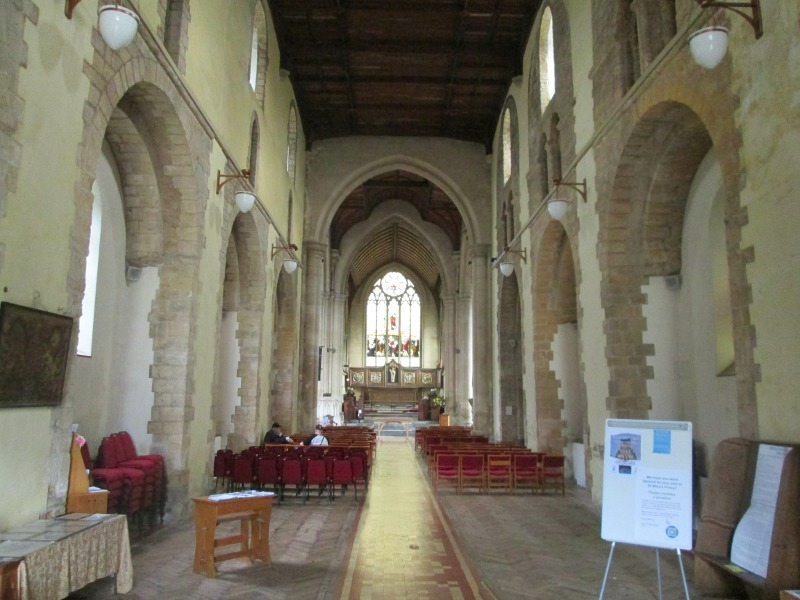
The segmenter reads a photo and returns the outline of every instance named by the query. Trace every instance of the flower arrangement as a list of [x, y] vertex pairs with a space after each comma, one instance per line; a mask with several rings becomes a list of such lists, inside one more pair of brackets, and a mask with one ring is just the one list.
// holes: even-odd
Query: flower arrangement
[[76, 435], [75, 438], [75, 443], [80, 447], [84, 446], [86, 442], [86, 439], [81, 435]]
[[445, 401], [442, 397], [437, 395], [431, 399], [431, 406], [436, 407], [442, 407], [445, 405]]

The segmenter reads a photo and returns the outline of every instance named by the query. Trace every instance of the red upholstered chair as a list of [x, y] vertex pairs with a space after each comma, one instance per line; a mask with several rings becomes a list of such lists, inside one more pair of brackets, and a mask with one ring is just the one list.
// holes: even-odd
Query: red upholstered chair
[[[116, 448], [117, 456], [117, 468], [139, 469], [144, 475], [144, 481], [142, 507], [150, 512], [150, 524], [152, 525], [156, 517], [158, 504], [158, 490], [161, 483], [161, 472], [163, 468], [160, 464], [146, 459], [138, 459], [135, 454], [135, 450], [132, 445], [126, 445], [122, 436], [118, 433], [110, 435], [107, 442]], [[140, 519], [144, 515], [140, 514]]]
[[481, 454], [462, 454], [460, 464], [460, 491], [468, 487], [477, 487], [479, 493], [483, 493], [486, 485], [485, 456]]
[[329, 500], [331, 499], [332, 489], [328, 484], [329, 483], [326, 470], [326, 464], [324, 458], [320, 457], [311, 456], [306, 459], [305, 476], [305, 488], [306, 494], [305, 496], [306, 502], [309, 498], [311, 486], [318, 486], [320, 496], [327, 490]]
[[565, 480], [564, 456], [556, 456], [544, 455], [542, 465], [542, 472], [543, 490], [547, 489], [548, 485], [552, 485], [555, 490], [560, 489], [562, 495], [565, 494]]
[[514, 454], [513, 460], [514, 490], [530, 488], [533, 493], [541, 488], [541, 457], [537, 454], [533, 453], [525, 454]]
[[[340, 459], [335, 459], [333, 465], [333, 474], [331, 480], [331, 485], [334, 490], [337, 485], [341, 486], [341, 494], [344, 495], [348, 485], [354, 485], [352, 466], [349, 458], [342, 458]], [[355, 499], [357, 499], [357, 488], [355, 491]]]
[[145, 475], [140, 469], [119, 466], [119, 455], [116, 444], [107, 437], [101, 443], [98, 454], [98, 458], [95, 464], [100, 466], [92, 472], [94, 479], [96, 472], [99, 477], [98, 470], [113, 470], [122, 475], [126, 483], [123, 487], [123, 492], [118, 509], [129, 517], [140, 515], [140, 511], [144, 508], [144, 497]]
[[511, 454], [496, 454], [490, 453], [487, 457], [487, 480], [486, 485], [490, 492], [492, 488], [502, 488], [510, 492], [513, 484], [513, 476]]
[[136, 449], [131, 436], [127, 431], [123, 431], [116, 434], [118, 437], [118, 444], [122, 446], [125, 461], [134, 460], [144, 460], [153, 463], [155, 467], [154, 476], [154, 484], [155, 504], [158, 506], [161, 522], [163, 522], [164, 511], [166, 503], [166, 466], [164, 456], [160, 454], [149, 454], [143, 455], [137, 454]]
[[231, 488], [248, 489], [252, 489], [254, 485], [255, 481], [253, 466], [253, 459], [248, 453], [242, 453], [233, 456], [233, 462], [231, 474]]
[[93, 485], [109, 491], [107, 506], [108, 513], [115, 513], [119, 510], [123, 495], [127, 495], [126, 487], [130, 487], [129, 483], [122, 472], [116, 469], [108, 469], [94, 468], [94, 463], [91, 459], [88, 441], [80, 448], [84, 465], [90, 472]]
[[287, 486], [294, 486], [297, 496], [301, 492], [303, 484], [302, 466], [299, 456], [289, 454], [285, 456], [282, 461], [281, 476], [281, 500], [283, 500]]
[[215, 493], [221, 480], [224, 489], [228, 490], [230, 487], [230, 478], [231, 476], [233, 452], [229, 450], [222, 449], [217, 452], [214, 457], [213, 468], [213, 475], [215, 479]]
[[459, 468], [461, 456], [460, 455], [448, 453], [436, 453], [436, 463], [434, 473], [434, 488], [438, 491], [440, 485], [444, 483], [448, 483], [453, 484], [457, 491], [460, 489], [460, 479]]
[[279, 493], [280, 480], [279, 461], [277, 456], [273, 453], [264, 453], [257, 457], [256, 462], [256, 481], [258, 488], [263, 490], [267, 486], [271, 486], [275, 493]]

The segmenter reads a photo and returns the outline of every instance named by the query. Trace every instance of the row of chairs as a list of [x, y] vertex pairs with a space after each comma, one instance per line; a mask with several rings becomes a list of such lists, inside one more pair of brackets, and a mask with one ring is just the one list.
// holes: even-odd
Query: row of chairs
[[136, 521], [141, 533], [145, 517], [152, 528], [157, 518], [163, 523], [167, 492], [166, 471], [164, 457], [159, 454], [138, 455], [129, 432], [122, 431], [103, 438], [95, 460], [91, 459], [88, 442], [81, 447], [81, 451], [85, 467], [89, 470], [94, 485], [108, 491], [108, 512], [126, 514], [132, 521]]
[[564, 457], [531, 452], [510, 454], [492, 453], [488, 454], [476, 453], [459, 453], [437, 453], [433, 476], [434, 488], [438, 491], [440, 485], [451, 484], [459, 495], [466, 488], [477, 488], [480, 493], [497, 488], [510, 492], [528, 488], [533, 492], [545, 492], [548, 488], [565, 493], [564, 476]]
[[[471, 437], [471, 427], [467, 426], [441, 426], [436, 425], [417, 429], [415, 430], [415, 449], [424, 451], [426, 447], [426, 440], [430, 437], [449, 438], [467, 438]], [[477, 438], [482, 436], [472, 436]]]
[[324, 452], [312, 450], [307, 452], [277, 452], [268, 450], [255, 454], [248, 451], [236, 454], [229, 450], [220, 450], [214, 457], [214, 477], [227, 483], [227, 490], [244, 489], [272, 489], [282, 501], [288, 488], [293, 488], [297, 496], [305, 491], [305, 501], [309, 499], [311, 490], [317, 488], [321, 497], [324, 493], [333, 501], [336, 486], [341, 486], [341, 494], [345, 493], [348, 486], [352, 485], [356, 500], [358, 496], [358, 484], [366, 491], [368, 484], [368, 456], [363, 450], [341, 451]]

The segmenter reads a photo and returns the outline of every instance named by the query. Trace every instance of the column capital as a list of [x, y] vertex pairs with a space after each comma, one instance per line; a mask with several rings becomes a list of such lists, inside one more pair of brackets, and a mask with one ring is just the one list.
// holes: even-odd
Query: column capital
[[488, 261], [491, 252], [491, 245], [487, 243], [482, 243], [478, 244], [473, 244], [470, 249], [470, 257], [474, 260], [485, 259]]
[[302, 248], [304, 253], [313, 254], [319, 254], [323, 255], [327, 253], [328, 245], [322, 242], [319, 242], [315, 240], [304, 240], [302, 244]]

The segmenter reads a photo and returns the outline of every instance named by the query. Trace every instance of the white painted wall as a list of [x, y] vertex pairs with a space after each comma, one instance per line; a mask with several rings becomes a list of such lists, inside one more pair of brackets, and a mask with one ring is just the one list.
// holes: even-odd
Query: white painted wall
[[577, 323], [567, 323], [558, 325], [558, 329], [553, 341], [553, 358], [550, 365], [560, 383], [558, 396], [562, 403], [562, 416], [566, 425], [565, 434], [567, 442], [582, 442], [583, 421], [580, 385], [578, 341]]
[[92, 357], [78, 357], [73, 381], [76, 391], [73, 421], [79, 424], [79, 431], [88, 439], [92, 453], [96, 453], [102, 438], [117, 431], [126, 430], [131, 434], [139, 452], [149, 452], [151, 436], [146, 432], [153, 400], [152, 384], [149, 372], [153, 359], [152, 343], [149, 336], [148, 313], [158, 285], [158, 271], [155, 267], [144, 269], [138, 282], [127, 282], [125, 274], [126, 233], [119, 179], [109, 149], [105, 148], [97, 164], [96, 180], [93, 187], [95, 202], [101, 203], [103, 217], [100, 243]]
[[237, 374], [240, 357], [240, 351], [236, 334], [238, 327], [238, 313], [234, 311], [223, 311], [218, 342], [218, 363], [217, 384], [213, 401], [215, 425], [215, 435], [222, 436], [222, 446], [227, 447], [227, 435], [234, 429], [231, 418], [235, 411], [235, 407], [240, 403], [239, 396], [239, 390], [241, 386], [241, 379]]

